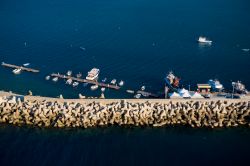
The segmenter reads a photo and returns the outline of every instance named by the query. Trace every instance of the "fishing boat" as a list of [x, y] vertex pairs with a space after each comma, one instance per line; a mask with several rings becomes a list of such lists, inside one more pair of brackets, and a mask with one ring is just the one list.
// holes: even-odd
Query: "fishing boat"
[[220, 80], [214, 79], [215, 80], [211, 79], [208, 81], [208, 83], [211, 87], [213, 91], [220, 91], [224, 89], [223, 85], [218, 81]]
[[30, 63], [26, 63], [22, 65], [25, 66], [25, 67], [30, 65]]
[[80, 84], [77, 82], [73, 82], [72, 86], [75, 87], [76, 87]]
[[244, 83], [243, 85], [241, 82], [242, 81], [238, 81], [236, 82], [232, 82], [233, 90], [234, 91], [237, 93], [242, 94], [248, 94], [247, 88], [246, 90]]
[[98, 89], [98, 85], [93, 85], [89, 88], [91, 88], [91, 90], [95, 90]]
[[112, 79], [114, 80], [111, 80], [111, 84], [116, 84], [117, 80], [116, 79]]
[[46, 80], [50, 80], [50, 76], [49, 75], [45, 77]]
[[80, 72], [75, 76], [78, 78], [82, 77], [82, 74]]
[[105, 83], [107, 80], [107, 78], [105, 78], [101, 80], [103, 81], [101, 82]]
[[68, 79], [66, 82], [66, 84], [71, 85], [73, 81], [72, 79]]
[[177, 91], [179, 87], [180, 78], [179, 78], [176, 76], [174, 74], [171, 70], [166, 77], [165, 80], [166, 85], [169, 89], [173, 91]]
[[72, 71], [68, 70], [70, 71], [67, 71], [67, 75], [70, 76], [72, 75]]
[[198, 42], [201, 43], [207, 44], [211, 44], [212, 42], [213, 41], [209, 40], [205, 37], [200, 36], [198, 39]]
[[19, 67], [18, 69], [14, 69], [12, 72], [15, 74], [20, 74], [21, 73], [21, 69]]
[[102, 86], [101, 91], [104, 92], [105, 90], [104, 86], [103, 88]]
[[94, 68], [89, 71], [87, 76], [86, 77], [87, 80], [92, 80], [92, 81], [97, 79], [99, 75], [100, 71], [99, 69], [95, 68]]
[[141, 93], [140, 95], [139, 93], [135, 95], [134, 98], [138, 99], [141, 98]]
[[58, 77], [54, 77], [52, 80], [55, 82], [59, 81], [58, 80]]
[[122, 79], [119, 83], [119, 86], [123, 86], [124, 85], [124, 81]]
[[142, 86], [141, 89], [143, 91], [147, 88], [144, 86]]

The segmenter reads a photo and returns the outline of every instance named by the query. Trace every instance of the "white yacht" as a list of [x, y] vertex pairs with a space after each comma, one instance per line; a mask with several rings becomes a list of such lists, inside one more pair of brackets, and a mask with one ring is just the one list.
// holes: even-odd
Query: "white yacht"
[[51, 79], [50, 78], [50, 76], [49, 75], [44, 78], [47, 80]]
[[211, 78], [208, 82], [208, 83], [212, 88], [213, 90], [218, 91], [223, 90], [223, 85], [216, 79], [212, 80]]
[[89, 88], [91, 88], [91, 90], [95, 90], [98, 89], [98, 85], [93, 85]]
[[119, 86], [123, 86], [124, 85], [124, 81], [122, 79], [119, 83]]
[[87, 80], [96, 80], [98, 78], [100, 71], [100, 70], [96, 68], [92, 68], [94, 69], [91, 69], [91, 71], [89, 71], [87, 76], [86, 77]]
[[72, 75], [72, 71], [68, 70], [70, 71], [67, 71], [67, 75], [70, 76]]
[[102, 86], [101, 91], [104, 92], [105, 90], [104, 86], [103, 88]]
[[76, 87], [80, 84], [77, 82], [73, 82], [73, 85], [71, 86]]
[[141, 97], [141, 93], [140, 95], [139, 93], [134, 96], [136, 99], [142, 98]]
[[212, 42], [213, 41], [209, 40], [205, 37], [200, 36], [198, 39], [198, 42], [201, 43], [211, 44]]
[[58, 77], [54, 77], [52, 80], [55, 82], [59, 81], [58, 80]]
[[142, 86], [141, 89], [143, 91], [147, 88], [144, 86]]
[[73, 81], [72, 79], [68, 79], [66, 82], [66, 84], [71, 85]]
[[12, 72], [15, 74], [20, 74], [21, 73], [21, 69], [19, 67], [18, 69], [14, 69]]
[[111, 84], [116, 84], [117, 80], [115, 79], [114, 78], [111, 82]]

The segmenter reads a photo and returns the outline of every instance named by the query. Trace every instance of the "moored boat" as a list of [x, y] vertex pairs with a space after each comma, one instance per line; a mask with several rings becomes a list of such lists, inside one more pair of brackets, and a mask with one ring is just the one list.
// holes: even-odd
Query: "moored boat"
[[138, 99], [141, 98], [141, 93], [140, 95], [139, 93], [135, 95], [134, 98]]
[[101, 80], [103, 81], [101, 82], [105, 83], [107, 80], [107, 78], [105, 78]]
[[119, 83], [119, 86], [123, 86], [124, 85], [124, 81], [122, 79]]
[[91, 88], [91, 90], [95, 90], [98, 89], [98, 85], [93, 85], [89, 88]]
[[247, 88], [246, 90], [244, 83], [243, 85], [241, 82], [242, 81], [238, 81], [236, 82], [232, 82], [233, 90], [234, 91], [237, 93], [244, 94], [248, 94]]
[[76, 87], [80, 84], [77, 82], [73, 82], [72, 86], [75, 87]]
[[143, 91], [147, 88], [144, 86], [142, 86], [141, 89]]
[[89, 71], [87, 76], [86, 77], [87, 80], [92, 80], [92, 81], [97, 79], [99, 75], [100, 71], [99, 69], [95, 68], [94, 68]]
[[72, 75], [72, 71], [70, 69], [68, 72], [67, 70], [67, 75], [70, 76]]
[[132, 90], [126, 90], [127, 94], [128, 93], [134, 94], [134, 91]]
[[114, 84], [112, 85], [116, 84], [117, 80], [116, 79], [112, 79], [114, 80], [111, 80], [111, 84]]
[[66, 82], [66, 84], [71, 85], [73, 81], [72, 79], [68, 79]]
[[50, 80], [50, 76], [49, 75], [45, 77], [46, 80]]
[[54, 77], [52, 80], [52, 81], [57, 82], [58, 81], [58, 77]]
[[19, 68], [15, 69], [12, 71], [14, 74], [20, 74], [21, 73], [21, 69]]
[[169, 89], [173, 91], [177, 91], [177, 90], [179, 87], [180, 78], [178, 78], [178, 77], [174, 75], [172, 71], [170, 71], [166, 77], [165, 80], [166, 85]]
[[208, 82], [208, 83], [211, 87], [213, 91], [220, 91], [224, 89], [223, 85], [221, 84], [219, 80], [216, 79], [212, 80], [214, 79], [210, 79]]
[[77, 78], [81, 78], [82, 76], [83, 75], [79, 72], [76, 76]]
[[22, 65], [25, 66], [25, 67], [30, 65], [30, 63], [26, 63]]
[[101, 91], [104, 92], [105, 90], [104, 86], [103, 88], [102, 86]]

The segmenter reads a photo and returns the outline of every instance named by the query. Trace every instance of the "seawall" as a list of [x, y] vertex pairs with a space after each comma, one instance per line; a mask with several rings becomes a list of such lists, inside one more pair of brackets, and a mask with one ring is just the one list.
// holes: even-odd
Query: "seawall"
[[227, 127], [246, 126], [250, 127], [250, 102], [249, 98], [241, 99], [217, 99], [209, 100], [205, 99], [191, 100], [180, 99], [176, 100], [156, 99], [130, 99], [126, 100], [100, 99], [61, 99], [31, 96], [25, 96], [23, 101], [19, 100], [18, 101], [8, 100], [0, 102], [0, 123], [7, 123], [17, 125], [28, 125], [44, 127], [80, 127], [84, 128], [115, 125], [124, 126], [152, 126], [156, 127], [161, 126], [187, 125], [193, 127], [207, 127], [211, 128], [220, 127]]

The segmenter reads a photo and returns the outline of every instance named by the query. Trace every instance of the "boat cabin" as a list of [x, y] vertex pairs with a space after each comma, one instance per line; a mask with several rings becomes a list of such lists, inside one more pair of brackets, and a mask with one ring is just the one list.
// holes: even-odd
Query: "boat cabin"
[[197, 84], [198, 90], [197, 88], [197, 92], [202, 93], [209, 93], [211, 90], [211, 86], [208, 84]]

